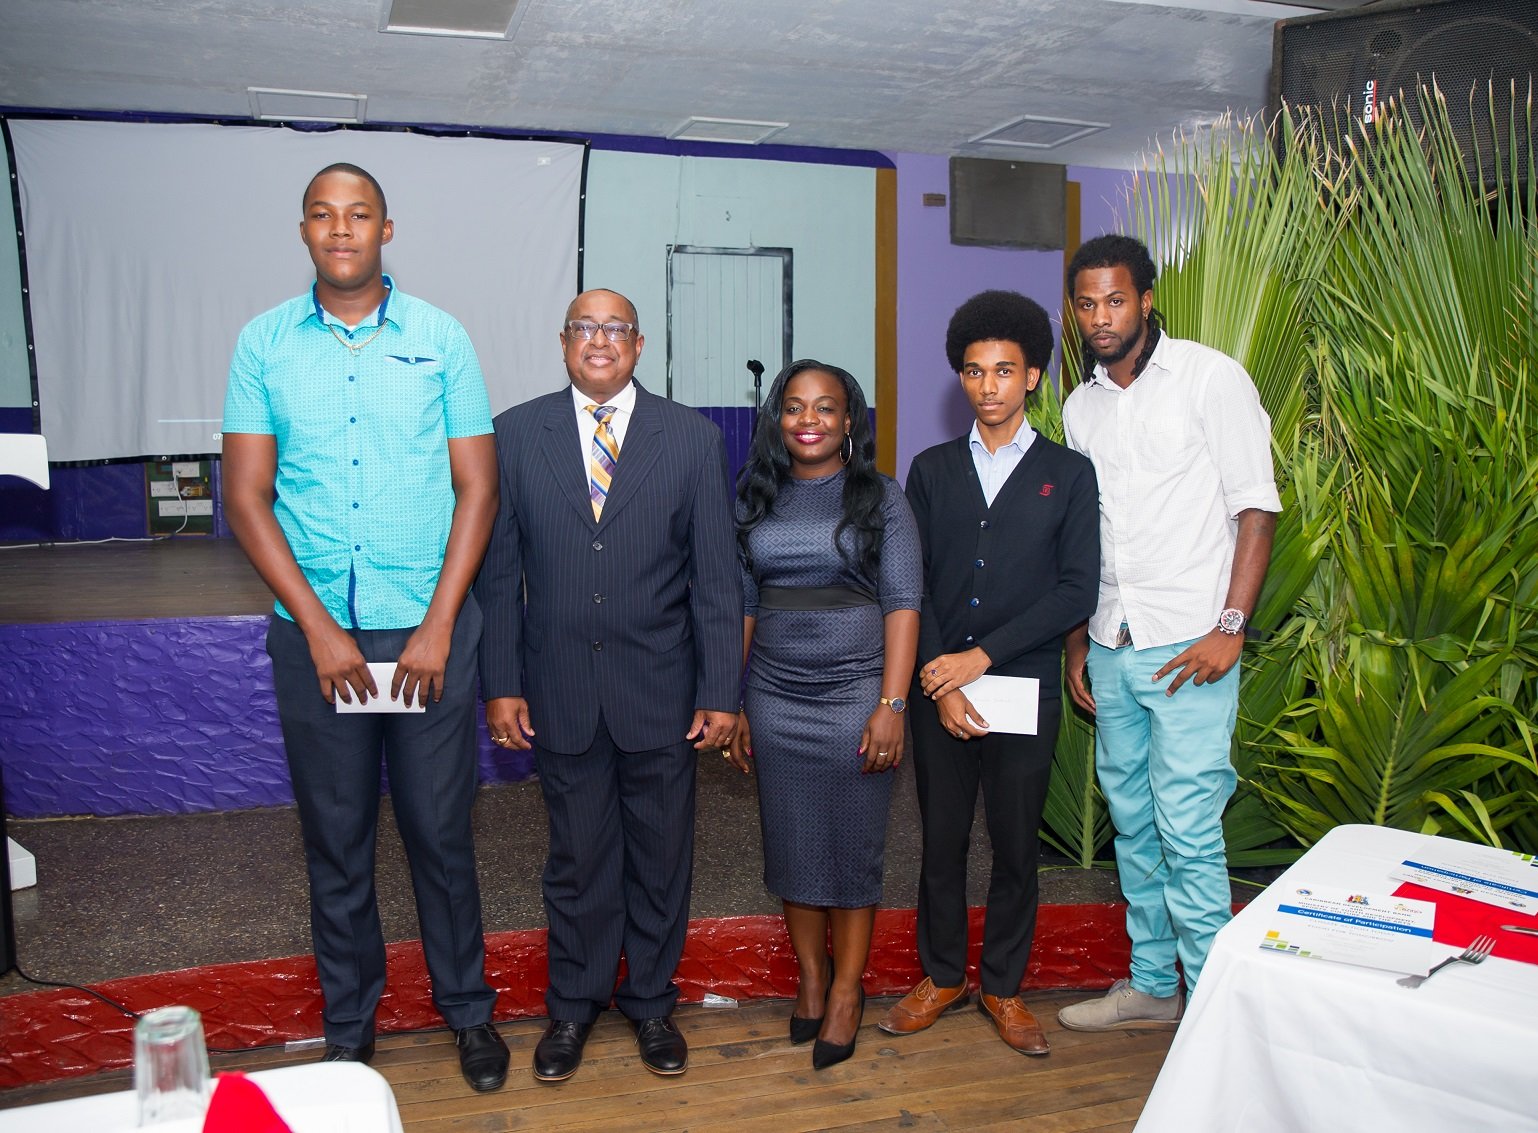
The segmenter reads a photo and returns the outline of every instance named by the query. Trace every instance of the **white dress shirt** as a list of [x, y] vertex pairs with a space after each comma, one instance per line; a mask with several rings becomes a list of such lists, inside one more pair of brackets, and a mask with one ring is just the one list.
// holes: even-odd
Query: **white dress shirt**
[[1088, 626], [1091, 639], [1111, 648], [1124, 621], [1137, 648], [1170, 645], [1199, 637], [1211, 630], [1225, 605], [1231, 578], [1238, 514], [1244, 510], [1282, 511], [1272, 466], [1270, 424], [1250, 375], [1232, 358], [1198, 343], [1162, 335], [1145, 369], [1125, 390], [1111, 381], [1103, 366], [1069, 395], [1062, 410], [1066, 444], [1092, 459], [1100, 488], [1102, 565], [1098, 607]]
[[[585, 472], [590, 468], [593, 440], [597, 426], [596, 417], [585, 408], [596, 403], [573, 384], [570, 388], [573, 397], [580, 443], [581, 465]], [[618, 449], [622, 456], [625, 434], [632, 415], [637, 396], [635, 383], [631, 381], [605, 404], [613, 406], [617, 411], [609, 417], [608, 424]]]
[[1013, 438], [990, 453], [981, 437], [978, 423], [974, 420], [969, 436], [969, 442], [973, 463], [978, 475], [986, 503], [991, 507], [998, 493], [1033, 442], [1036, 435], [1034, 429], [1024, 420]]

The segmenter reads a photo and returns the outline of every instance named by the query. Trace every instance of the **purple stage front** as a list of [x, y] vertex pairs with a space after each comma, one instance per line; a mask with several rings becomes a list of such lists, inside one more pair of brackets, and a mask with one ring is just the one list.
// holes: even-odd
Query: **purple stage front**
[[[0, 712], [5, 737], [0, 753], [5, 809], [13, 818], [178, 813], [280, 805], [292, 802], [264, 642], [270, 598], [231, 539], [186, 539], [160, 542], [8, 549], [0, 558]], [[530, 753], [502, 751], [481, 730], [482, 781], [517, 781], [533, 774]]]

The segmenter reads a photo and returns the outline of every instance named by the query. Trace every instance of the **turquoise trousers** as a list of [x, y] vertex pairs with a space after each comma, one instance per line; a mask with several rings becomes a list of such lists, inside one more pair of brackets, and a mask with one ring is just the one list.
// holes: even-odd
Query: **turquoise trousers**
[[1230, 756], [1239, 685], [1238, 665], [1217, 682], [1200, 686], [1188, 680], [1173, 696], [1166, 694], [1172, 675], [1155, 682], [1152, 675], [1191, 643], [1136, 650], [1130, 646], [1112, 650], [1092, 642], [1086, 667], [1096, 705], [1096, 767], [1115, 830], [1115, 853], [1121, 887], [1128, 904], [1127, 929], [1132, 942], [1131, 985], [1141, 993], [1162, 997], [1175, 994], [1180, 984], [1175, 965], [1178, 956], [1188, 990], [1194, 988], [1215, 933], [1232, 915], [1221, 815], [1237, 783]]

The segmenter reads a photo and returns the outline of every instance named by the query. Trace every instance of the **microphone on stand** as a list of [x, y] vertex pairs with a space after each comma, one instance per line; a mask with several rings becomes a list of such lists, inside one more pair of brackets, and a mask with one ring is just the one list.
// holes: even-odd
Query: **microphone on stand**
[[755, 412], [761, 408], [761, 382], [765, 367], [758, 359], [749, 359], [746, 363], [746, 368], [752, 373], [754, 381], [754, 394]]

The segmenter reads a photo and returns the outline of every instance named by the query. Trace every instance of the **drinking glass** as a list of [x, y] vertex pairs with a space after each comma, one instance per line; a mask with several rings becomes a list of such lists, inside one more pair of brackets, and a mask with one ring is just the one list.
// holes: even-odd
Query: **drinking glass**
[[139, 1106], [139, 1126], [145, 1126], [203, 1115], [207, 1107], [210, 1090], [208, 1057], [199, 1012], [187, 1006], [168, 1006], [145, 1013], [135, 1026], [134, 1076]]

